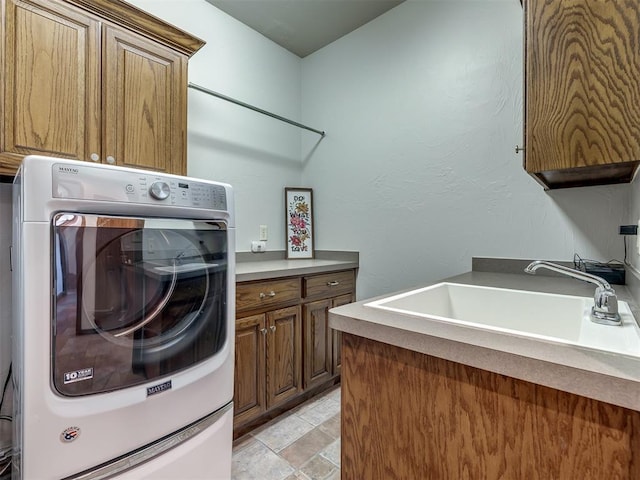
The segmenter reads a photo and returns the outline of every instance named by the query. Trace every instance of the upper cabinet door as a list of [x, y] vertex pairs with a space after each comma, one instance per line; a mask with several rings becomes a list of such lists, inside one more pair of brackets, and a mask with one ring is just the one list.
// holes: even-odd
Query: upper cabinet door
[[186, 172], [186, 131], [186, 91], [187, 57], [137, 34], [112, 26], [105, 26], [104, 39], [104, 65], [103, 69], [104, 87], [103, 99], [104, 111], [104, 155], [107, 162], [123, 166], [140, 167], [174, 173]]
[[3, 126], [0, 130], [0, 173], [13, 174], [23, 155], [32, 153], [84, 160], [100, 152], [100, 79], [99, 75], [100, 23], [82, 12], [59, 3], [31, 0], [27, 1], [7, 0], [3, 3], [5, 13], [2, 64], [4, 92], [0, 105]]
[[121, 0], [1, 0], [0, 6], [0, 175], [14, 175], [24, 155], [39, 154], [80, 160], [140, 167], [178, 174], [186, 174], [186, 137], [187, 59], [204, 45], [203, 41]]
[[583, 0], [526, 0], [525, 5], [525, 142], [525, 168], [548, 188], [627, 182], [631, 181], [640, 157], [640, 35], [640, 10], [636, 1], [620, 0], [597, 1]]

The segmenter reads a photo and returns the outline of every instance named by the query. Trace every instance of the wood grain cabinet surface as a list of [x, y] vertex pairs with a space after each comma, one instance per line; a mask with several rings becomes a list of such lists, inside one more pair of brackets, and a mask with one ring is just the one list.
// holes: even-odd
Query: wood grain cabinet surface
[[300, 358], [301, 352], [301, 333], [300, 306], [294, 306], [237, 319], [236, 324], [234, 387], [234, 407], [235, 423], [240, 424], [257, 417], [268, 410], [276, 407], [301, 391], [302, 387], [301, 382]]
[[602, 402], [349, 334], [343, 336], [341, 475], [342, 480], [468, 479], [525, 479], [529, 480], [574, 479], [596, 480], [611, 479], [640, 479], [640, 413]]
[[13, 175], [25, 154], [39, 154], [102, 163], [138, 167], [179, 174], [186, 174], [186, 118], [187, 60], [204, 42], [120, 0], [2, 0], [2, 43], [0, 47], [0, 66], [4, 80], [0, 95], [0, 174]]
[[637, 2], [625, 0], [594, 1], [586, 0], [526, 0], [524, 4], [525, 22], [525, 136], [524, 166], [526, 170], [546, 188], [556, 188], [630, 182], [640, 161], [640, 47], [640, 9]]
[[341, 343], [340, 332], [333, 331], [328, 325], [328, 312], [330, 308], [352, 302], [355, 297], [355, 269], [305, 276], [296, 276], [238, 283], [236, 287], [236, 328], [234, 406], [234, 435], [237, 437], [339, 382], [341, 358]]
[[355, 271], [349, 270], [302, 278], [306, 300], [320, 298], [320, 300], [306, 301], [303, 306], [304, 356], [304, 387], [308, 388], [322, 383], [331, 378], [340, 374], [341, 352], [341, 333], [330, 328], [328, 324], [328, 312], [332, 308], [354, 302], [355, 282]]

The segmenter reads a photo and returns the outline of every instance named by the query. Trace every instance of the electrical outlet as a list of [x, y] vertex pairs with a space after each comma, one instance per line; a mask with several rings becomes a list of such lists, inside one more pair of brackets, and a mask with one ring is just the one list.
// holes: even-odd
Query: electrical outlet
[[259, 230], [259, 240], [262, 241], [267, 241], [268, 239], [268, 229], [267, 225], [260, 225]]

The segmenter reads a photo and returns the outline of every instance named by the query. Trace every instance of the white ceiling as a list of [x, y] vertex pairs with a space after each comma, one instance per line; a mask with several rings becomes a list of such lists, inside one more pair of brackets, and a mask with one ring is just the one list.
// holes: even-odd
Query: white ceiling
[[403, 2], [405, 0], [206, 0], [211, 4], [302, 58], [308, 55], [354, 30]]

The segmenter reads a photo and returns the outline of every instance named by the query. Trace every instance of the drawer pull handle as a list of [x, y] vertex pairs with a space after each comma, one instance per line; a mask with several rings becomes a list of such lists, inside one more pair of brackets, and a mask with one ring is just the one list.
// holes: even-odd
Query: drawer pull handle
[[338, 281], [329, 281], [331, 282], [327, 282], [327, 286], [336, 286], [340, 285], [340, 282]]
[[266, 294], [262, 292], [259, 294], [259, 298], [262, 299], [264, 299], [268, 297], [275, 297], [276, 295], [277, 294], [273, 291], [270, 291], [270, 292]]
[[271, 331], [274, 332], [276, 331], [276, 326], [274, 325], [272, 326], [270, 326]]
[[263, 328], [259, 331], [264, 335], [266, 335], [267, 331], [267, 329], [265, 328]]

